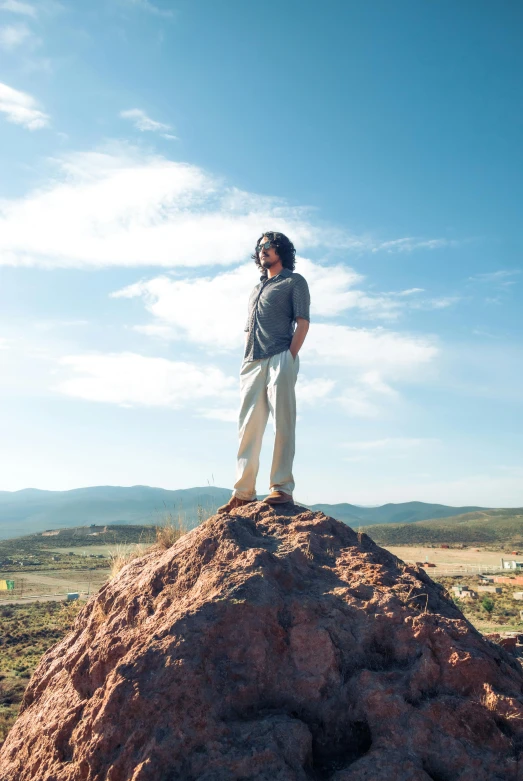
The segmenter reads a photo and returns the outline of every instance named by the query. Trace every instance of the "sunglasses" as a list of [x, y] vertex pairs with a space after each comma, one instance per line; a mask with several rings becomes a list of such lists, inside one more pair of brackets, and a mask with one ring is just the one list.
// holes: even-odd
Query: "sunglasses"
[[256, 248], [258, 253], [262, 251], [263, 249], [267, 250], [271, 247], [272, 243], [271, 241], [266, 241], [266, 242], [257, 246], [257, 248]]

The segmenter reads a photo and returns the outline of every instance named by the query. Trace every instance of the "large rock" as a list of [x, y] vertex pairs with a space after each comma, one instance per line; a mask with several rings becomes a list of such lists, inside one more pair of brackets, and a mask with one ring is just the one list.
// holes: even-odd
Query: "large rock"
[[19, 717], [1, 751], [1, 781], [225, 781], [235, 779], [364, 781], [522, 781], [523, 767], [517, 760], [523, 745], [523, 674], [516, 660], [476, 632], [442, 590], [423, 571], [410, 567], [338, 521], [291, 505], [274, 509], [257, 502], [230, 516], [214, 516], [167, 551], [153, 551], [129, 564], [86, 605], [70, 634], [44, 656], [29, 685]]

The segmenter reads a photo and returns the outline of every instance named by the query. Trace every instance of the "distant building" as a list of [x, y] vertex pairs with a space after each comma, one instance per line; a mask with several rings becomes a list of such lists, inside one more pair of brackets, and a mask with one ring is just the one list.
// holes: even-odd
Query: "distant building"
[[455, 595], [461, 599], [477, 599], [477, 592], [465, 586], [459, 584], [452, 587], [452, 591]]
[[502, 593], [502, 588], [500, 587], [488, 585], [481, 585], [477, 587], [477, 591], [480, 592], [495, 593], [497, 594]]
[[519, 601], [523, 601], [523, 592], [521, 591], [517, 592], [513, 592], [513, 597], [514, 599]]
[[501, 558], [501, 569], [518, 570], [523, 570], [523, 560], [507, 559]]

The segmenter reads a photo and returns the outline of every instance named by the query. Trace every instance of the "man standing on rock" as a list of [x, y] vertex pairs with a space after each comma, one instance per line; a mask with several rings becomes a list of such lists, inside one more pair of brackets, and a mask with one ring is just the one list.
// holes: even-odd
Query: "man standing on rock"
[[268, 231], [259, 240], [252, 258], [262, 275], [250, 296], [248, 318], [245, 328], [246, 334], [245, 354], [240, 373], [241, 407], [239, 417], [239, 448], [237, 458], [237, 478], [231, 500], [217, 511], [225, 513], [256, 500], [256, 481], [263, 436], [270, 411], [274, 421], [275, 438], [270, 480], [270, 493], [264, 501], [272, 505], [291, 502], [294, 485], [292, 470], [295, 448], [296, 403], [295, 388], [299, 366], [298, 353], [303, 344], [309, 328], [310, 295], [306, 280], [295, 272], [295, 247], [283, 233]]

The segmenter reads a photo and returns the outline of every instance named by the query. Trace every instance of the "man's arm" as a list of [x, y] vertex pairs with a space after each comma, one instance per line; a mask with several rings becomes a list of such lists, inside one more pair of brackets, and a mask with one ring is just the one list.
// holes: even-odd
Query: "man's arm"
[[289, 348], [294, 359], [295, 358], [302, 346], [308, 332], [310, 323], [307, 319], [300, 317], [296, 318], [297, 325]]

